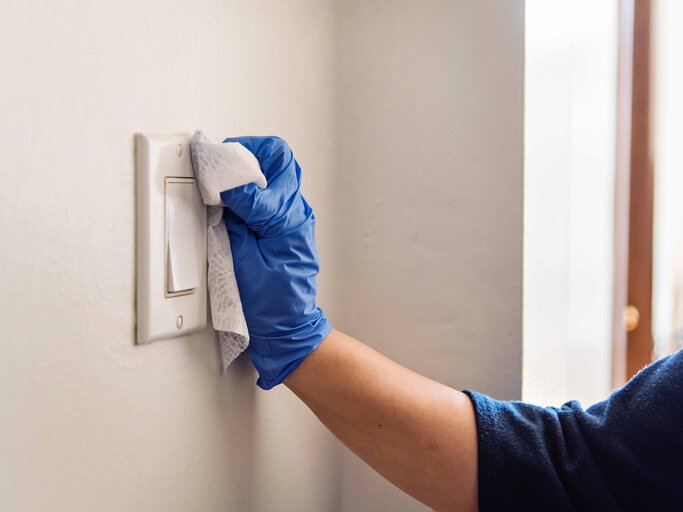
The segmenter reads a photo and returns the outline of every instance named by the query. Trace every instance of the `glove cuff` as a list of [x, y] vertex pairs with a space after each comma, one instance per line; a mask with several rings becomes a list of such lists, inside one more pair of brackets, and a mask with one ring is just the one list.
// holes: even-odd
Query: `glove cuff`
[[259, 373], [257, 385], [263, 389], [268, 390], [283, 382], [289, 375], [295, 371], [304, 360], [322, 341], [334, 328], [319, 307], [317, 313], [310, 321], [293, 331], [288, 331], [286, 337], [251, 337], [247, 351], [250, 359]]

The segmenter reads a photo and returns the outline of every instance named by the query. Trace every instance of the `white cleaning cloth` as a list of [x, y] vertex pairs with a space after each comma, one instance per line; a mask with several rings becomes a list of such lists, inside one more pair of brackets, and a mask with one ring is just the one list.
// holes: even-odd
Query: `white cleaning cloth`
[[191, 155], [193, 167], [204, 203], [208, 206], [207, 219], [208, 223], [207, 246], [209, 295], [213, 327], [218, 332], [224, 370], [248, 345], [249, 337], [235, 276], [229, 239], [226, 227], [223, 221], [223, 209], [220, 192], [253, 182], [263, 189], [267, 186], [266, 179], [255, 156], [240, 143], [219, 143], [212, 140], [198, 130], [191, 139]]

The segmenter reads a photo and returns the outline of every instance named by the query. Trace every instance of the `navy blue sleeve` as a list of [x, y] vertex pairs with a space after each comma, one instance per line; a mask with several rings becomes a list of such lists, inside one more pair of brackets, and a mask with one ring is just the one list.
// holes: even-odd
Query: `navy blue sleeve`
[[558, 408], [550, 407], [544, 408], [521, 402], [502, 402], [472, 391], [466, 391], [475, 406], [478, 434], [479, 511], [578, 511], [683, 511], [683, 350], [646, 367], [624, 387], [614, 392], [608, 399], [585, 410], [576, 402], [570, 402]]

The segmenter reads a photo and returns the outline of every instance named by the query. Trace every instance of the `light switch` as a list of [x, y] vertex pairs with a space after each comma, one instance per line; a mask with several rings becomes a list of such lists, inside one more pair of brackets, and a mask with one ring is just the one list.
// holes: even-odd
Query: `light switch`
[[166, 178], [165, 183], [166, 225], [166, 267], [167, 271], [166, 282], [166, 295], [185, 294], [191, 293], [199, 287], [197, 256], [195, 233], [195, 179]]
[[190, 139], [189, 135], [136, 134], [136, 338], [138, 344], [177, 338], [203, 330], [207, 326], [208, 314], [207, 259], [207, 210], [203, 203], [192, 165], [190, 151]]

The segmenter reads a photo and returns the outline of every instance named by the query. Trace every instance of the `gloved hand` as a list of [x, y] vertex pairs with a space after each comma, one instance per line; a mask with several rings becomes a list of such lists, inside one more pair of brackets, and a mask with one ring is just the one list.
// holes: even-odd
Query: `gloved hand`
[[316, 303], [316, 276], [320, 268], [314, 237], [315, 217], [311, 208], [300, 193], [301, 170], [286, 142], [278, 137], [235, 137], [223, 141], [240, 143], [255, 155], [268, 182], [264, 190], [252, 183], [220, 193], [225, 207], [224, 219], [230, 239], [236, 276], [250, 337], [248, 354], [259, 374], [258, 385], [264, 389], [269, 389], [285, 380], [332, 330], [332, 326]]

